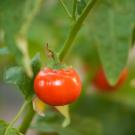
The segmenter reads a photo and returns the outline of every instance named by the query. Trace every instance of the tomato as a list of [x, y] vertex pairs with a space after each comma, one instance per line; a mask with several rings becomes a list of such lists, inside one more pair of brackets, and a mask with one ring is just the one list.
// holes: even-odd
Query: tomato
[[111, 91], [115, 90], [121, 86], [123, 84], [127, 77], [128, 73], [128, 69], [127, 68], [123, 69], [116, 84], [113, 86], [111, 86], [107, 80], [103, 69], [102, 68], [98, 70], [92, 82], [94, 86], [100, 90], [101, 91]]
[[81, 92], [81, 81], [79, 76], [76, 71], [72, 68], [64, 69], [57, 69], [59, 70], [49, 68], [45, 68], [39, 72], [35, 78], [34, 83], [34, 88], [35, 92], [39, 99], [40, 99], [47, 104], [54, 106], [60, 106], [72, 103], [73, 102], [78, 98]]

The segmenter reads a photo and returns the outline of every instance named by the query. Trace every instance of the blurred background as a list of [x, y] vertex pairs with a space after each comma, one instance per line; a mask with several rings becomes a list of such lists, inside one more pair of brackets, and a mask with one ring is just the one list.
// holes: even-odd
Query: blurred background
[[[98, 29], [100, 24], [104, 23], [103, 16], [95, 13], [93, 19], [92, 19], [91, 15], [87, 18], [74, 43], [75, 45], [66, 58], [65, 63], [70, 66], [71, 65], [77, 70], [81, 77], [83, 84], [83, 88], [81, 96], [78, 101], [71, 105], [70, 109], [71, 115], [71, 125], [66, 128], [62, 128], [61, 124], [63, 117], [52, 109], [47, 110], [45, 119], [37, 115], [35, 119], [37, 123], [32, 125], [32, 127], [28, 135], [40, 134], [43, 135], [135, 135], [135, 67], [135, 48], [132, 43], [132, 48], [130, 45], [129, 55], [127, 65], [129, 72], [128, 77], [122, 86], [112, 92], [102, 92], [96, 89], [92, 86], [91, 79], [101, 65], [97, 47], [96, 42], [93, 41], [95, 31], [100, 31], [97, 35], [103, 36], [103, 40], [106, 41], [108, 37], [99, 34], [101, 31]], [[64, 42], [66, 38], [73, 23], [66, 14], [64, 10], [61, 6], [59, 2], [55, 0], [47, 0], [41, 2], [39, 11], [31, 22], [27, 33], [28, 49], [30, 57], [31, 59], [39, 51], [41, 55], [42, 65], [43, 67], [48, 61], [47, 57], [45, 53], [45, 44], [48, 43], [50, 48], [56, 51], [60, 49]], [[3, 81], [4, 72], [10, 67], [16, 65], [16, 61], [14, 56], [7, 52], [3, 54], [0, 52], [0, 119], [4, 119], [6, 121], [10, 121], [15, 115], [24, 101], [24, 98], [21, 93], [15, 85], [7, 84]], [[135, 22], [135, 17], [131, 15], [129, 9], [132, 9], [132, 12], [135, 13], [133, 7], [135, 5], [131, 4], [129, 0], [111, 2], [107, 0], [103, 3], [103, 6], [113, 9], [116, 14], [118, 10], [124, 15], [122, 16], [124, 21], [120, 22], [125, 24], [127, 20], [134, 20], [131, 22]], [[119, 38], [119, 42], [123, 43], [124, 42], [129, 43], [130, 35], [129, 30], [125, 28], [118, 32], [123, 34]], [[3, 37], [4, 33], [2, 27], [0, 30], [0, 48], [4, 48], [6, 44], [5, 43]], [[72, 11], [73, 0], [64, 0], [65, 4], [66, 4], [70, 11]], [[107, 17], [106, 9], [102, 14]], [[104, 31], [109, 35], [111, 33], [107, 33], [107, 29], [103, 27]], [[95, 17], [96, 15], [98, 19], [96, 21]], [[113, 42], [113, 38], [109, 43]], [[124, 25], [130, 27], [129, 25]], [[90, 77], [87, 75], [90, 74]]]

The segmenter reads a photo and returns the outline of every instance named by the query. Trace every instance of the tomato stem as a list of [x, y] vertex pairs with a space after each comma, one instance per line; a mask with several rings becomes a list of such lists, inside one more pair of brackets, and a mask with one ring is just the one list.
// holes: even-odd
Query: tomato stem
[[25, 101], [17, 114], [7, 127], [5, 130], [4, 135], [7, 135], [8, 134], [8, 130], [13, 126], [18, 119], [19, 119], [20, 115], [22, 115], [22, 114], [24, 110], [28, 104], [28, 101]]
[[26, 133], [28, 129], [35, 114], [35, 111], [33, 109], [32, 103], [31, 101], [28, 105], [28, 107], [29, 107], [27, 112], [23, 119], [23, 120], [20, 127], [19, 126], [19, 131], [24, 134]]
[[45, 47], [46, 47], [47, 54], [48, 58], [52, 58], [55, 62], [55, 56], [54, 52], [50, 49], [49, 50], [48, 42]]
[[67, 39], [64, 44], [63, 48], [60, 50], [59, 57], [60, 61], [63, 61], [70, 49], [73, 43], [73, 42], [75, 39], [77, 35], [77, 34], [81, 27], [85, 19], [88, 15], [91, 10], [94, 6], [97, 0], [93, 0], [89, 2], [81, 15], [75, 23], [72, 28], [69, 34]]

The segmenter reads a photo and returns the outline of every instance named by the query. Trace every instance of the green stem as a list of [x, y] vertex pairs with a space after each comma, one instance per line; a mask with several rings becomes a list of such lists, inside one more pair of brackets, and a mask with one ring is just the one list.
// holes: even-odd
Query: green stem
[[12, 127], [19, 118], [21, 114], [22, 114], [28, 103], [26, 100], [17, 114], [14, 118], [10, 123], [6, 129], [4, 135], [7, 135], [8, 134], [8, 130]]
[[72, 16], [75, 21], [76, 19], [76, 8], [77, 0], [74, 0], [73, 7], [73, 11]]
[[70, 49], [72, 45], [74, 40], [75, 40], [76, 36], [82, 25], [85, 19], [95, 4], [97, 0], [92, 0], [92, 1], [88, 3], [88, 4], [79, 18], [73, 26], [70, 32], [66, 41], [65, 42], [63, 47], [60, 51], [59, 56], [60, 61], [63, 61], [65, 57]]
[[72, 18], [72, 15], [71, 15], [63, 1], [64, 0], [59, 0], [60, 3], [66, 12], [69, 17]]
[[20, 127], [19, 126], [19, 131], [24, 134], [26, 133], [30, 125], [35, 114], [35, 111], [33, 109], [32, 103], [29, 103], [28, 106], [29, 107], [27, 112], [23, 119], [23, 120]]

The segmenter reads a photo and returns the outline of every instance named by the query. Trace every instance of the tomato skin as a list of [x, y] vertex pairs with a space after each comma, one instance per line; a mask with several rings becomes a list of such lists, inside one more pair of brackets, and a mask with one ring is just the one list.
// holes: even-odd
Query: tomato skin
[[34, 83], [34, 89], [36, 94], [41, 100], [47, 104], [54, 106], [60, 106], [72, 103], [73, 102], [78, 98], [81, 92], [81, 81], [79, 76], [75, 70], [71, 68], [64, 70], [66, 69], [61, 69], [57, 70], [48, 68], [45, 68], [39, 72], [35, 78]]
[[123, 69], [120, 75], [118, 82], [113, 86], [111, 86], [107, 80], [103, 69], [101, 67], [97, 72], [92, 82], [94, 87], [98, 88], [99, 91], [109, 91], [107, 92], [117, 90], [117, 88], [118, 88], [123, 84], [127, 77], [128, 73], [128, 69], [127, 68]]

